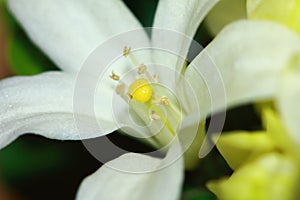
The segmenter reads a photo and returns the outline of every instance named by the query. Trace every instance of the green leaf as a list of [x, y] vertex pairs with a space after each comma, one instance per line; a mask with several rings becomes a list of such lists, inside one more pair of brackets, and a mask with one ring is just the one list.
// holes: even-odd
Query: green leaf
[[5, 182], [9, 182], [25, 176], [29, 174], [34, 174], [43, 173], [47, 171], [50, 171], [63, 165], [67, 162], [65, 159], [67, 156], [67, 152], [66, 152], [54, 145], [47, 145], [47, 144], [42, 147], [38, 148], [28, 145], [30, 144], [23, 139], [19, 139], [0, 151], [0, 161], [1, 165], [2, 178]]
[[183, 192], [183, 196], [182, 199], [185, 200], [214, 200], [216, 199], [215, 195], [208, 191], [209, 190], [198, 188], [184, 188]]
[[4, 7], [6, 4], [6, 0], [0, 0], [0, 7]]
[[53, 63], [39, 48], [35, 46], [27, 36], [18, 23], [10, 13], [7, 9], [5, 0], [0, 0], [1, 4], [0, 5], [3, 11], [3, 15], [5, 22], [7, 26], [6, 26], [10, 35], [8, 43], [8, 61], [11, 68], [14, 73], [18, 75], [32, 75], [40, 73], [44, 71], [57, 69]]

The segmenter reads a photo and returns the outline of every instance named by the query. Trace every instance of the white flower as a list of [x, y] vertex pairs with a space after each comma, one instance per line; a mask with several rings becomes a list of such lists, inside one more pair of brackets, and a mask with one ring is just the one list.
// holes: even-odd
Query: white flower
[[[92, 51], [100, 44], [112, 36], [130, 30], [139, 28], [140, 24], [125, 6], [122, 1], [116, 0], [103, 1], [99, 0], [66, 0], [62, 1], [54, 0], [9, 0], [10, 8], [31, 38], [62, 70], [61, 72], [50, 72], [30, 77], [15, 77], [4, 80], [0, 83], [0, 113], [0, 147], [4, 147], [20, 135], [26, 133], [40, 134], [53, 139], [68, 139], [75, 140], [84, 138], [78, 132], [74, 118], [73, 101], [73, 91], [77, 73], [84, 62]], [[255, 22], [241, 21], [233, 24], [224, 29], [212, 42], [209, 46], [196, 57], [184, 73], [185, 78], [196, 92], [199, 108], [203, 113], [199, 119], [190, 120], [184, 125], [193, 127], [208, 114], [225, 109], [224, 100], [216, 95], [210, 99], [206, 89], [206, 82], [201, 78], [200, 73], [209, 73], [213, 60], [223, 80], [227, 99], [227, 105], [230, 107], [257, 100], [270, 98], [276, 95], [278, 79], [282, 70], [288, 64], [295, 53], [299, 53], [300, 47], [300, 40], [297, 35], [282, 27], [268, 22]], [[183, 167], [182, 160], [178, 159], [174, 164], [155, 172], [137, 175], [117, 171], [106, 166], [102, 167], [98, 171], [83, 182], [78, 193], [77, 199], [179, 199], [183, 175]], [[159, 28], [169, 29], [193, 37], [198, 26], [207, 13], [217, 1], [209, 0], [161, 0], [157, 9], [153, 26]], [[108, 163], [116, 167], [124, 166], [131, 170], [155, 170], [165, 163], [167, 159], [160, 159], [134, 154], [126, 154]], [[105, 111], [99, 110], [97, 117], [106, 124], [101, 134], [105, 135], [117, 129], [117, 125], [111, 120], [111, 114]], [[154, 59], [179, 71], [171, 57], [162, 57], [158, 55]], [[218, 85], [213, 84], [217, 76], [209, 76], [208, 85], [219, 94], [223, 94]], [[103, 97], [100, 104], [105, 107], [112, 99]], [[86, 113], [74, 113], [88, 120], [94, 116], [83, 115]], [[99, 136], [99, 134], [87, 134], [86, 138]], [[156, 42], [154, 34], [152, 41]], [[173, 152], [169, 151], [167, 157]], [[184, 96], [184, 92], [178, 94]], [[211, 104], [216, 107], [210, 108]], [[164, 79], [168, 80], [171, 76]]]

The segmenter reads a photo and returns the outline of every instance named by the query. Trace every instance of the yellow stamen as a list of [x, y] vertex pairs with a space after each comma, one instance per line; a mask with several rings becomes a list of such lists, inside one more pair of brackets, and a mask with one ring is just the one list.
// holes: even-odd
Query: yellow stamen
[[152, 110], [151, 113], [151, 118], [152, 120], [156, 120], [160, 119], [160, 117], [156, 112]]
[[111, 72], [110, 78], [116, 81], [119, 81], [120, 79], [120, 77], [116, 74], [113, 72]]
[[123, 50], [123, 56], [126, 57], [130, 54], [131, 48], [126, 46], [125, 46]]
[[171, 134], [175, 136], [176, 134], [176, 133], [173, 129], [171, 124], [170, 123], [167, 118], [166, 118], [164, 113], [160, 107], [156, 105], [152, 105], [151, 108], [153, 110], [152, 113], [154, 112], [154, 113], [160, 117], [160, 118], [164, 123], [166, 127], [170, 132]]
[[169, 105], [169, 101], [167, 97], [165, 97], [165, 96], [161, 98], [160, 101], [161, 104], [167, 106]]
[[147, 68], [144, 64], [140, 64], [138, 67], [138, 74], [144, 74], [147, 70]]

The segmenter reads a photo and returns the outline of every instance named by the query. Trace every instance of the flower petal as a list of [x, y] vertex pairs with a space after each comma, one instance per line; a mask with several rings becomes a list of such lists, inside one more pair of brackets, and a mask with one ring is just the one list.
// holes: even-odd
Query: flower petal
[[249, 18], [251, 19], [268, 20], [276, 22], [285, 25], [291, 29], [295, 30], [299, 35], [300, 33], [300, 27], [299, 23], [300, 15], [300, 1], [298, 0], [283, 1], [281, 0], [247, 0], [247, 13]]
[[227, 179], [222, 179], [218, 181], [212, 181], [207, 184], [208, 188], [217, 195], [218, 199], [223, 200], [237, 200], [241, 199], [250, 200], [257, 199], [255, 200], [277, 199], [278, 196], [281, 199], [297, 199], [298, 193], [299, 173], [298, 166], [295, 161], [288, 157], [277, 153], [271, 153], [263, 156], [246, 165], [243, 166], [233, 173], [232, 176]]
[[[190, 83], [197, 95], [201, 111], [211, 113], [225, 109], [225, 106], [231, 107], [249, 102], [270, 98], [275, 94], [278, 82], [282, 69], [288, 65], [293, 55], [300, 52], [300, 39], [298, 35], [282, 26], [270, 22], [262, 21], [248, 21], [244, 20], [232, 24], [226, 27], [212, 42], [212, 43], [199, 54], [186, 70], [185, 77]], [[225, 87], [226, 99], [224, 99], [224, 89]]]
[[179, 32], [187, 36], [192, 38], [196, 32], [199, 25], [206, 15], [219, 0], [193, 0], [189, 1], [181, 0], [160, 0], [156, 12], [153, 27], [158, 28], [169, 29], [176, 32]]
[[235, 169], [248, 162], [254, 159], [264, 153], [269, 152], [275, 149], [275, 145], [266, 132], [253, 132], [255, 133], [247, 132], [235, 132], [231, 133], [227, 133], [220, 136], [217, 142], [217, 147], [220, 152], [231, 168]]
[[[75, 76], [76, 75], [58, 72], [51, 72], [31, 77], [15, 77], [4, 80], [0, 82], [0, 100], [1, 104], [0, 109], [1, 114], [0, 119], [0, 148], [5, 146], [22, 134], [27, 133], [33, 133], [43, 135], [43, 136], [55, 139], [80, 139], [92, 137], [90, 134], [84, 135], [78, 133], [74, 117], [73, 106], [73, 93]], [[115, 125], [107, 120], [107, 129], [98, 135], [103, 135], [111, 132], [116, 129]], [[91, 116], [79, 115], [87, 122], [90, 120]]]
[[290, 136], [292, 141], [294, 141], [298, 147], [298, 151], [300, 150], [299, 146], [300, 142], [299, 132], [300, 130], [300, 126], [299, 122], [300, 116], [299, 106], [300, 98], [300, 78], [299, 65], [300, 67], [299, 57], [297, 57], [298, 62], [294, 63], [292, 62], [290, 67], [284, 71], [280, 84], [278, 92], [278, 100], [279, 110], [282, 117], [283, 121]]
[[290, 137], [289, 133], [284, 125], [282, 120], [280, 116], [273, 110], [269, 108], [264, 108], [262, 112], [264, 126], [266, 127], [266, 130], [269, 135], [269, 136], [273, 141], [278, 149], [287, 153], [290, 155], [294, 155], [294, 156], [299, 158], [300, 156], [299, 152], [300, 150], [297, 144], [297, 138], [295, 141], [294, 137]]
[[127, 8], [122, 1], [117, 0], [103, 1], [99, 1], [89, 0], [85, 1], [77, 0], [66, 0], [62, 1], [56, 0], [9, 0], [9, 6], [13, 13], [17, 18], [31, 38], [60, 68], [69, 71], [77, 71], [81, 66], [87, 57], [97, 46], [110, 37], [116, 34], [141, 27], [139, 23], [133, 15]]
[[[162, 164], [164, 160], [134, 153], [129, 153], [109, 162], [93, 174], [88, 177], [82, 182], [77, 195], [77, 200], [94, 200], [98, 199], [107, 200], [125, 200], [129, 199], [134, 200], [138, 200], [143, 199], [148, 200], [159, 199], [170, 200], [179, 199], [180, 195], [181, 185], [183, 178], [183, 167], [182, 158], [172, 164], [156, 171], [153, 171]], [[139, 173], [131, 173], [125, 170], [133, 171], [135, 169], [139, 171], [146, 169], [151, 172]], [[117, 170], [127, 168], [123, 171]]]
[[[152, 35], [153, 46], [165, 51], [161, 51], [153, 56], [155, 61], [160, 64], [176, 69], [180, 72], [184, 64], [184, 60], [186, 56], [190, 46], [191, 40], [195, 34], [198, 27], [206, 15], [219, 0], [193, 0], [189, 1], [181, 0], [160, 0], [156, 12], [153, 26]], [[169, 49], [176, 49], [171, 53], [166, 51]], [[165, 34], [161, 29], [168, 30]], [[180, 55], [176, 53], [180, 51]]]

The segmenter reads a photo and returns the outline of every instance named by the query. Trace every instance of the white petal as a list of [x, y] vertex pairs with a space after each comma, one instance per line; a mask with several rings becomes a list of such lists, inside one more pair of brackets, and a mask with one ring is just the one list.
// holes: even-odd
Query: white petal
[[[55, 139], [81, 139], [91, 137], [90, 133], [86, 135], [84, 134], [79, 134], [77, 128], [74, 118], [73, 105], [73, 93], [75, 76], [76, 75], [58, 72], [51, 72], [31, 77], [15, 77], [4, 80], [0, 82], [0, 100], [1, 104], [0, 109], [0, 148], [5, 146], [22, 134], [27, 133], [33, 133], [43, 135], [43, 136]], [[107, 122], [111, 126], [107, 126], [106, 130], [97, 134], [104, 135], [116, 129], [114, 124]], [[82, 120], [89, 122], [91, 117], [83, 114], [76, 114], [82, 117]]]
[[[182, 158], [164, 168], [155, 171], [154, 170], [164, 163], [164, 160], [139, 154], [129, 153], [109, 162], [93, 174], [88, 177], [82, 182], [77, 195], [77, 200], [94, 200], [98, 199], [105, 200], [138, 200], [142, 199], [147, 200], [157, 200], [155, 199], [172, 200], [179, 199], [183, 177], [183, 167]], [[139, 173], [132, 173], [133, 170], [142, 171], [144, 169], [151, 172]], [[122, 169], [125, 171], [120, 171], [117, 169]], [[127, 172], [126, 169], [131, 172]]]
[[68, 71], [75, 71], [79, 69], [87, 57], [96, 47], [107, 39], [119, 33], [140, 27], [139, 23], [121, 0], [111, 0], [107, 1], [97, 0], [66, 0], [62, 1], [58, 0], [9, 0], [9, 6], [13, 13], [34, 42], [61, 68]]
[[189, 37], [193, 37], [199, 25], [206, 15], [219, 0], [192, 0], [188, 1], [184, 0], [160, 0], [158, 6], [155, 16], [154, 23], [153, 27], [158, 28], [169, 29], [174, 31], [179, 32]]
[[178, 130], [177, 129], [179, 139], [182, 146], [182, 150], [185, 151], [184, 157], [185, 165], [185, 169], [189, 170], [196, 169], [194, 168], [198, 166], [200, 160], [198, 156], [198, 153], [201, 147], [203, 150], [203, 142], [205, 135], [206, 131], [205, 130], [205, 120], [200, 123], [199, 121], [200, 115], [200, 114], [199, 110], [195, 109], [193, 113], [191, 113], [183, 119]]
[[[180, 72], [184, 64], [182, 58], [185, 59], [190, 46], [191, 40], [195, 34], [197, 29], [199, 25], [206, 15], [219, 0], [192, 0], [188, 1], [184, 0], [161, 0], [159, 2], [155, 17], [153, 26], [152, 35], [153, 46], [162, 50], [158, 54], [154, 53], [154, 58], [155, 62], [173, 68], [171, 69], [176, 69]], [[171, 53], [166, 51], [170, 49], [174, 50]], [[170, 30], [165, 32], [160, 29], [165, 29]]]
[[291, 139], [297, 144], [299, 151], [300, 139], [300, 112], [299, 108], [300, 96], [300, 86], [299, 57], [298, 59], [298, 63], [293, 63], [297, 65], [292, 66], [283, 72], [283, 76], [279, 85], [278, 96], [278, 100], [279, 108], [282, 118], [291, 137]]
[[[222, 31], [204, 51], [200, 53], [187, 69], [185, 76], [192, 86], [195, 92], [198, 96], [200, 110], [209, 113], [224, 110], [226, 105], [230, 107], [243, 104], [249, 102], [265, 99], [273, 97], [276, 90], [278, 79], [283, 68], [287, 66], [293, 55], [300, 52], [300, 39], [298, 35], [282, 26], [270, 22], [260, 21], [239, 21], [228, 26]], [[224, 100], [224, 88], [226, 97]], [[221, 77], [224, 86], [220, 81]]]

